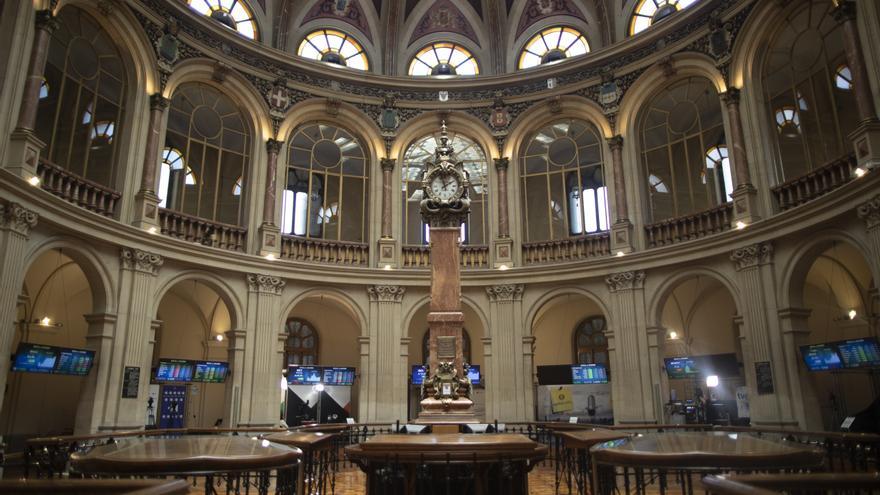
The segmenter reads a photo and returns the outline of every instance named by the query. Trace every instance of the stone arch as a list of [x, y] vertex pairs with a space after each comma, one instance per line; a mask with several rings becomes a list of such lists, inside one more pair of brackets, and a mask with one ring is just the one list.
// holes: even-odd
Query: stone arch
[[303, 301], [309, 298], [317, 296], [328, 296], [343, 307], [348, 310], [350, 316], [359, 326], [362, 337], [368, 333], [367, 319], [363, 308], [348, 293], [333, 287], [314, 287], [306, 290], [297, 294], [288, 301], [282, 304], [282, 309], [280, 313], [281, 319], [278, 324], [278, 328], [282, 328], [291, 312]]
[[567, 95], [560, 97], [560, 104], [562, 111], [554, 113], [549, 104], [537, 104], [530, 107], [520, 115], [516, 119], [512, 124], [502, 152], [502, 156], [516, 157], [529, 136], [535, 131], [551, 121], [567, 118], [574, 118], [587, 121], [595, 125], [606, 139], [613, 136], [614, 132], [608, 120], [598, 105], [593, 101], [580, 96]]
[[[156, 315], [163, 297], [176, 285], [182, 282], [193, 280], [204, 284], [216, 292], [226, 306], [230, 314], [230, 329], [234, 330], [243, 328], [244, 322], [244, 314], [242, 302], [235, 290], [225, 279], [213, 273], [200, 270], [186, 270], [172, 275], [167, 279], [161, 282], [155, 292], [151, 309], [149, 315]], [[160, 270], [160, 279], [163, 274]]]
[[647, 306], [648, 310], [647, 314], [649, 326], [659, 327], [662, 326], [662, 312], [667, 301], [676, 287], [681, 283], [689, 279], [702, 276], [710, 278], [718, 282], [728, 291], [736, 306], [738, 311], [742, 311], [741, 297], [736, 285], [730, 278], [714, 268], [703, 266], [686, 269], [667, 278], [653, 291], [654, 293]]
[[[296, 55], [301, 44], [307, 35], [317, 30], [324, 28], [337, 30], [348, 35], [356, 40], [360, 44], [367, 56], [369, 67], [366, 72], [381, 74], [383, 60], [381, 46], [376, 44], [368, 38], [367, 34], [347, 23], [340, 20], [334, 19], [321, 18], [319, 19], [313, 19], [297, 27], [287, 39], [287, 46], [282, 48], [292, 55]], [[354, 69], [340, 69], [343, 70], [354, 70], [356, 73], [361, 71]]]
[[[482, 307], [471, 297], [463, 294], [461, 298], [463, 304], [477, 316], [482, 326], [484, 337], [489, 328], [488, 318]], [[414, 301], [402, 318], [403, 328], [408, 330], [412, 324], [415, 314], [430, 302], [430, 295], [426, 295]]]
[[476, 118], [461, 111], [455, 111], [446, 113], [438, 111], [424, 112], [418, 117], [405, 123], [399, 130], [388, 156], [402, 162], [403, 155], [410, 144], [417, 139], [439, 131], [441, 119], [445, 118], [447, 126], [450, 130], [467, 136], [479, 144], [483, 149], [489, 160], [499, 157], [499, 150], [491, 133], [485, 123]]
[[327, 122], [345, 129], [360, 140], [360, 142], [368, 148], [372, 163], [384, 156], [385, 147], [378, 124], [352, 104], [344, 102], [338, 103], [339, 115], [332, 115], [327, 112], [327, 99], [310, 99], [294, 105], [288, 110], [278, 130], [276, 139], [286, 143], [298, 127], [306, 123], [318, 121]]
[[[479, 70], [479, 74], [477, 77], [495, 72], [491, 68], [491, 60], [487, 50], [482, 48], [469, 38], [461, 34], [448, 32], [440, 32], [426, 35], [418, 39], [411, 45], [401, 48], [400, 52], [400, 56], [397, 62], [396, 72], [389, 75], [408, 76], [408, 72], [410, 63], [417, 53], [423, 48], [432, 43], [439, 42], [453, 42], [465, 48], [476, 59]], [[436, 78], [428, 77], [419, 77], [423, 80], [431, 80]], [[467, 76], [465, 80], [474, 78]], [[462, 78], [453, 77], [453, 80]]]
[[584, 288], [575, 286], [564, 286], [552, 290], [544, 294], [533, 303], [531, 305], [526, 312], [525, 322], [527, 326], [526, 331], [527, 335], [533, 335], [533, 330], [536, 319], [543, 307], [554, 299], [560, 296], [571, 295], [583, 296], [598, 306], [608, 322], [608, 328], [613, 328], [612, 324], [613, 316], [605, 302], [593, 292]]
[[[507, 72], [514, 72], [520, 70], [517, 66], [520, 54], [527, 42], [541, 31], [548, 28], [557, 26], [570, 27], [577, 30], [585, 37], [590, 48], [590, 53], [603, 46], [603, 41], [599, 21], [590, 13], [585, 13], [586, 21], [570, 15], [555, 15], [536, 21], [525, 29], [519, 37], [513, 38], [516, 34], [516, 23], [511, 23], [508, 35], [509, 42], [505, 62]], [[590, 57], [588, 53], [577, 58]]]

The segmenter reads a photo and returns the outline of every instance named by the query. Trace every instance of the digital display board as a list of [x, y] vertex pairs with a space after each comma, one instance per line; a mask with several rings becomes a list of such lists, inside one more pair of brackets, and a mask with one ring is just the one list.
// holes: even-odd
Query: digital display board
[[692, 378], [699, 375], [700, 371], [696, 365], [693, 358], [689, 357], [679, 357], [675, 358], [665, 358], [665, 364], [668, 378], [673, 379], [679, 379]]
[[467, 372], [467, 375], [470, 380], [472, 385], [479, 385], [481, 381], [481, 374], [479, 365], [469, 365]]
[[173, 359], [160, 359], [155, 377], [156, 381], [165, 382], [188, 382], [193, 380], [195, 366], [193, 362], [187, 360]]
[[880, 366], [880, 346], [874, 338], [865, 338], [863, 339], [849, 340], [836, 342], [839, 354], [842, 359], [844, 367], [848, 368], [869, 367]]
[[288, 372], [287, 379], [289, 384], [300, 385], [311, 385], [321, 383], [322, 375], [320, 367], [312, 366], [302, 366], [290, 365], [288, 368]]
[[224, 362], [218, 362], [198, 361], [195, 365], [194, 381], [212, 383], [222, 383], [225, 381], [228, 374], [228, 363]]
[[328, 385], [349, 386], [353, 385], [355, 377], [355, 368], [341, 367], [325, 367], [323, 370], [323, 384]]
[[422, 365], [413, 365], [411, 374], [412, 380], [412, 385], [422, 385], [426, 377], [427, 373], [426, 367]]
[[800, 348], [803, 358], [808, 370], [813, 371], [819, 371], [839, 369], [842, 367], [842, 363], [841, 358], [833, 346], [826, 344], [802, 346]]
[[88, 375], [94, 361], [95, 351], [81, 349], [65, 348], [27, 343], [20, 343], [16, 352], [11, 371], [73, 375], [82, 376]]
[[572, 384], [603, 384], [608, 383], [608, 377], [607, 372], [604, 366], [597, 364], [583, 364], [571, 366], [572, 378]]

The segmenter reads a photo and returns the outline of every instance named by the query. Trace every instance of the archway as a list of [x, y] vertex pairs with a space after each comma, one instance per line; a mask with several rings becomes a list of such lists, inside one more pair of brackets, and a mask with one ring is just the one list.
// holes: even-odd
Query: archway
[[[537, 310], [531, 323], [531, 332], [534, 337], [534, 370], [538, 378], [536, 408], [539, 421], [568, 419], [573, 416], [582, 417], [584, 421], [595, 424], [613, 424], [613, 399], [610, 381], [613, 377], [607, 334], [608, 324], [606, 311], [597, 301], [581, 292], [563, 292], [545, 300]], [[583, 365], [591, 369], [586, 383], [573, 383], [583, 381], [583, 375], [575, 380], [574, 365]], [[568, 397], [568, 401], [558, 399]]]
[[229, 396], [225, 382], [228, 378], [228, 349], [226, 332], [232, 329], [234, 316], [224, 299], [214, 286], [196, 277], [175, 282], [164, 294], [159, 302], [157, 318], [160, 322], [153, 351], [151, 381], [148, 403], [147, 425], [163, 428], [229, 426]]

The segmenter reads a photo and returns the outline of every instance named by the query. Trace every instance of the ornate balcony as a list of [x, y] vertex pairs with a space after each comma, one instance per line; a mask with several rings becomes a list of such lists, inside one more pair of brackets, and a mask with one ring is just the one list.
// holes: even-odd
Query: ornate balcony
[[179, 239], [227, 250], [244, 252], [246, 243], [247, 228], [216, 222], [166, 209], [160, 208], [159, 213], [159, 218], [161, 233]]
[[[482, 268], [487, 268], [489, 263], [489, 247], [485, 245], [460, 245], [460, 264], [463, 269]], [[428, 246], [403, 246], [402, 253], [402, 266], [405, 268], [427, 268], [431, 267], [430, 251]]]
[[804, 175], [775, 186], [771, 190], [780, 211], [784, 211], [803, 204], [838, 188], [854, 179], [854, 172], [857, 166], [854, 155], [847, 155], [831, 162]]
[[610, 255], [610, 235], [607, 231], [599, 234], [558, 240], [524, 243], [522, 247], [523, 259], [524, 264], [534, 264], [555, 263], [581, 260]]
[[52, 163], [41, 159], [37, 168], [37, 174], [40, 179], [42, 188], [66, 201], [104, 216], [114, 217], [117, 203], [121, 196], [118, 192], [99, 184], [79, 176]]
[[293, 236], [282, 236], [281, 258], [290, 260], [355, 266], [367, 266], [369, 262], [368, 244], [351, 242], [316, 239]]
[[732, 203], [725, 203], [716, 207], [693, 214], [663, 221], [645, 226], [646, 235], [649, 248], [664, 246], [701, 238], [731, 229], [731, 224], [733, 216], [733, 208]]

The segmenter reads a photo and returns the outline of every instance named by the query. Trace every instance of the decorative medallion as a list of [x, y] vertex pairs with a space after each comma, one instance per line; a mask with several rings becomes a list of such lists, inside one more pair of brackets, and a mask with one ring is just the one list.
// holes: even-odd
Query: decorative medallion
[[510, 122], [510, 115], [505, 105], [500, 92], [496, 92], [492, 111], [490, 117], [490, 124], [494, 130], [499, 130], [506, 129]]
[[459, 34], [471, 40], [480, 47], [478, 36], [468, 20], [458, 7], [448, 0], [440, 0], [434, 2], [428, 10], [422, 17], [417, 24], [408, 44], [413, 44], [416, 40], [427, 35], [439, 32], [450, 32]]
[[372, 36], [368, 22], [363, 10], [357, 0], [318, 0], [308, 13], [303, 19], [301, 26], [312, 20], [323, 18], [339, 19], [347, 23], [356, 28], [366, 36], [366, 38], [372, 42]]
[[392, 132], [396, 130], [400, 124], [400, 120], [397, 109], [395, 107], [395, 99], [393, 93], [387, 93], [384, 98], [382, 110], [379, 115], [378, 120], [379, 125], [383, 132]]

